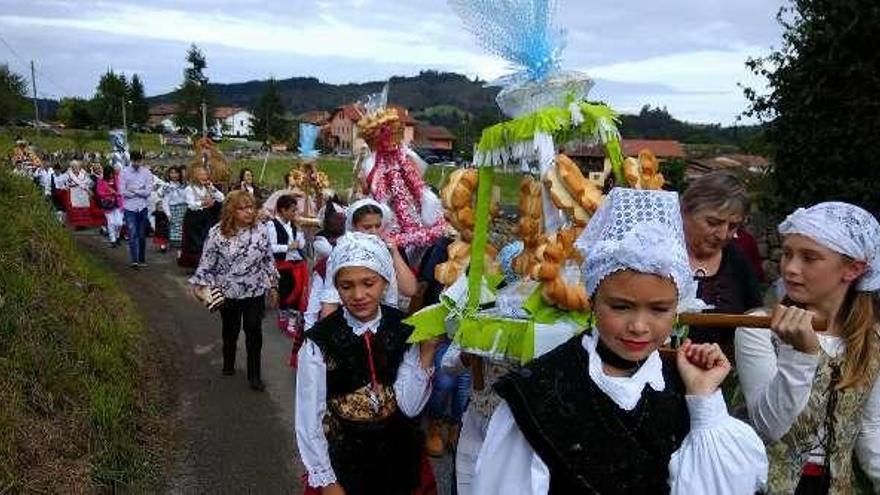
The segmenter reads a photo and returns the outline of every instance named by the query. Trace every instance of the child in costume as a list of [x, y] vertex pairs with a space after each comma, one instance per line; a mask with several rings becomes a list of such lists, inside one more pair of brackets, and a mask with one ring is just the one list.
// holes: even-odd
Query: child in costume
[[[785, 293], [780, 304], [772, 313], [771, 329], [742, 328], [737, 331], [735, 339], [739, 378], [753, 424], [768, 444], [770, 467], [768, 493], [829, 494], [858, 492], [853, 470], [854, 454], [876, 493], [880, 493], [880, 329], [878, 295], [880, 288], [880, 223], [867, 211], [847, 203], [827, 202], [796, 211], [780, 224], [779, 231], [783, 236], [781, 270]], [[828, 321], [828, 330], [818, 334], [811, 326], [814, 314]]]
[[576, 337], [500, 380], [494, 387], [503, 400], [494, 413], [478, 459], [473, 494], [614, 493], [751, 494], [760, 489], [766, 480], [767, 460], [762, 442], [748, 426], [728, 415], [719, 386], [730, 370], [730, 363], [716, 344], [695, 345], [687, 341], [676, 352], [675, 363], [663, 361], [657, 349], [669, 338], [678, 311], [704, 307], [696, 298], [696, 287], [688, 265], [676, 193], [644, 190], [614, 189], [591, 220], [578, 244], [586, 259], [583, 269], [596, 320], [593, 331]]
[[[378, 235], [384, 238], [393, 220], [393, 215], [385, 206], [369, 198], [364, 198], [353, 203], [347, 210], [345, 228], [347, 232], [358, 232]], [[398, 248], [393, 242], [386, 239], [385, 242], [392, 257], [395, 276], [391, 281], [383, 302], [395, 308], [399, 306], [399, 296], [410, 297], [416, 294], [417, 284], [415, 276]], [[326, 316], [332, 313], [338, 306], [340, 302], [338, 293], [331, 279], [326, 279], [322, 293], [321, 300], [322, 307], [321, 315]]]
[[329, 259], [327, 278], [335, 284], [343, 306], [306, 332], [306, 341], [298, 355], [295, 422], [298, 449], [307, 470], [307, 483], [312, 491], [320, 487], [322, 493], [406, 495], [419, 492], [422, 444], [415, 419], [430, 396], [436, 340], [413, 346], [406, 342], [413, 328], [401, 322], [404, 316], [400, 311], [381, 303], [383, 294], [395, 277], [393, 260], [385, 243], [374, 235], [352, 232], [340, 238]]
[[280, 275], [279, 284], [279, 330], [288, 331], [288, 322], [295, 313], [305, 311], [306, 300], [308, 292], [308, 267], [301, 251], [305, 248], [305, 238], [303, 232], [296, 227], [297, 211], [297, 199], [291, 195], [285, 195], [278, 199], [276, 209], [276, 216], [267, 224], [270, 246]]

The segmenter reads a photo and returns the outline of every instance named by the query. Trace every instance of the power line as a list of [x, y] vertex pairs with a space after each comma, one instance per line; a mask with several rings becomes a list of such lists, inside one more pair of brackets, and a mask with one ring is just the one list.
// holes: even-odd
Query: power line
[[[29, 68], [29, 64], [7, 41], [1, 34], [0, 36], [0, 41], [18, 60], [25, 68]], [[68, 91], [62, 86], [57, 83], [47, 76], [45, 73], [38, 69], [34, 71], [40, 75], [40, 76], [57, 89], [63, 93], [69, 95], [74, 93]]]

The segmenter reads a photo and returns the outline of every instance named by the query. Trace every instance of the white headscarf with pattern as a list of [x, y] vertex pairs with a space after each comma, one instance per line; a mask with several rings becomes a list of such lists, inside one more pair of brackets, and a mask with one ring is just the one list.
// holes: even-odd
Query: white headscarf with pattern
[[686, 248], [678, 197], [674, 192], [616, 188], [611, 191], [589, 223], [576, 245], [585, 258], [583, 269], [587, 292], [592, 297], [603, 279], [616, 271], [629, 270], [671, 278], [678, 289], [678, 312], [699, 311], [708, 307], [697, 296], [697, 284], [691, 271]]
[[800, 208], [786, 218], [778, 227], [779, 233], [783, 235], [798, 234], [803, 235], [832, 250], [853, 259], [866, 262], [868, 266], [867, 270], [857, 283], [856, 290], [870, 292], [880, 290], [880, 225], [872, 215], [863, 209], [854, 205], [842, 202], [823, 202], [808, 208]]

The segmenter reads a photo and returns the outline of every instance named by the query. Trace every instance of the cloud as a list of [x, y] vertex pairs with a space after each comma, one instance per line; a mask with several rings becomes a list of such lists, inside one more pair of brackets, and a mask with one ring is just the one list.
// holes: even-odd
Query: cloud
[[[191, 0], [185, 3], [174, 0], [118, 0], [114, 2], [79, 0], [0, 0], [0, 33], [27, 59], [33, 58], [52, 82], [42, 84], [43, 93], [91, 95], [100, 74], [108, 68], [142, 74], [149, 95], [169, 91], [179, 84], [187, 46], [194, 41], [207, 53], [209, 78], [216, 82], [238, 82], [269, 77], [314, 76], [333, 83], [360, 82], [432, 69], [454, 71], [491, 80], [510, 71], [505, 62], [483, 52], [443, 0]], [[696, 3], [691, 0], [616, 0], [612, 2], [570, 0], [561, 2], [557, 21], [570, 29], [565, 66], [585, 71], [599, 80], [594, 93], [622, 110], [634, 111], [646, 103], [668, 107], [674, 115], [700, 121], [729, 121], [746, 106], [736, 82], [754, 85], [743, 64], [748, 56], [764, 54], [780, 35], [773, 16], [782, 0], [704, 0]]]

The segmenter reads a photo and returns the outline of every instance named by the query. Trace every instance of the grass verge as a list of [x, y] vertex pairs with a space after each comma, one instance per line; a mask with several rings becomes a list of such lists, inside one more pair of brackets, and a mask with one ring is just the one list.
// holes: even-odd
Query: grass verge
[[0, 174], [0, 375], [0, 492], [39, 492], [148, 491], [155, 484], [160, 456], [160, 418], [167, 404], [151, 373], [143, 324], [130, 301], [102, 265], [79, 251], [70, 235], [55, 219], [52, 212], [31, 182], [2, 170]]

